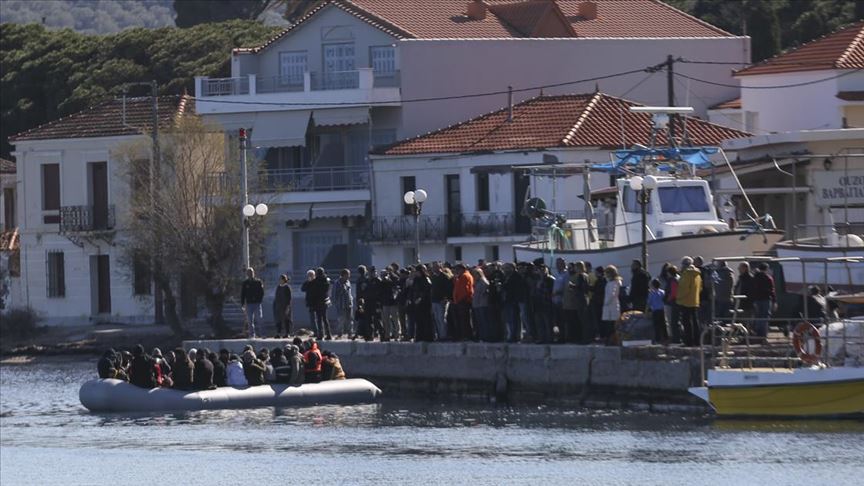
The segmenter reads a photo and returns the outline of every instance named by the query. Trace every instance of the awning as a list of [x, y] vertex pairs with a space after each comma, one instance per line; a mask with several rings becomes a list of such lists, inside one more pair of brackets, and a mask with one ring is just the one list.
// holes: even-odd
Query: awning
[[338, 218], [350, 216], [365, 216], [367, 203], [364, 201], [348, 201], [344, 202], [331, 202], [315, 203], [312, 208], [312, 217], [316, 219], [327, 218]]
[[313, 111], [313, 118], [316, 126], [329, 126], [340, 125], [365, 124], [369, 122], [369, 111], [368, 107], [354, 107], [350, 108], [337, 108], [317, 110]]
[[298, 203], [294, 204], [289, 204], [279, 208], [279, 214], [286, 221], [293, 221], [310, 220], [310, 215], [312, 204], [306, 203]]
[[251, 131], [251, 144], [255, 147], [284, 147], [305, 146], [306, 135], [310, 114], [310, 110], [299, 110], [286, 112], [266, 112], [258, 113]]

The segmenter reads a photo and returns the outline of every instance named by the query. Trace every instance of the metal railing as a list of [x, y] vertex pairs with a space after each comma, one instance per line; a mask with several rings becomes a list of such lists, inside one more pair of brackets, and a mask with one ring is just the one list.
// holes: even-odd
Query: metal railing
[[[794, 244], [799, 244], [811, 245], [820, 247], [831, 246], [830, 236], [834, 233], [841, 236], [864, 234], [864, 222], [839, 222], [834, 224], [797, 224], [793, 225], [794, 232], [792, 240]], [[851, 246], [851, 240], [845, 238], [840, 241], [840, 246]]]
[[448, 236], [454, 237], [471, 236], [504, 236], [518, 234], [528, 234], [531, 230], [521, 232], [517, 231], [516, 219], [513, 213], [498, 213], [481, 212], [477, 213], [456, 213], [448, 215], [447, 222]]
[[202, 80], [201, 88], [202, 92], [199, 96], [203, 97], [214, 96], [224, 96], [249, 94], [249, 78], [244, 76], [236, 78], [209, 78]]
[[385, 73], [381, 72], [375, 72], [373, 75], [373, 87], [380, 87], [384, 88], [399, 87], [401, 86], [401, 73], [398, 69], [394, 71]]
[[369, 188], [369, 170], [364, 167], [320, 167], [318, 168], [288, 169], [273, 169], [259, 171], [257, 181], [250, 182], [253, 189], [264, 191], [332, 191], [365, 189]]
[[60, 218], [60, 233], [75, 233], [95, 231], [104, 231], [114, 229], [115, 225], [115, 207], [112, 205], [102, 208], [98, 208], [90, 205], [84, 205], [80, 206], [65, 206], [61, 207], [59, 212]]
[[360, 84], [360, 72], [355, 69], [350, 71], [313, 72], [309, 72], [311, 90], [315, 91], [326, 90], [358, 89]]
[[[377, 217], [371, 221], [369, 240], [397, 244], [415, 241], [415, 218], [411, 215], [403, 216]], [[419, 226], [420, 240], [426, 242], [445, 242], [447, 237], [445, 216], [433, 216], [421, 214], [419, 218]]]
[[256, 77], [256, 93], [298, 92], [304, 91], [304, 80], [303, 76], [275, 76], [273, 77]]

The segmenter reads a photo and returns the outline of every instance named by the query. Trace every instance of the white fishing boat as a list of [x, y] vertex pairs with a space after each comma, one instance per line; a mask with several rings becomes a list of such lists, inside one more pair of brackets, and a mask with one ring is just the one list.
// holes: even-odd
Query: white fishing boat
[[779, 258], [797, 258], [808, 261], [803, 265], [784, 265], [784, 271], [788, 283], [793, 286], [800, 286], [805, 282], [812, 282], [826, 287], [830, 286], [837, 290], [853, 292], [864, 288], [864, 239], [854, 234], [840, 234], [831, 226], [827, 235], [783, 241], [776, 243], [774, 250]]
[[[643, 252], [647, 252], [647, 268], [652, 275], [657, 275], [665, 262], [678, 264], [683, 256], [701, 256], [707, 261], [722, 256], [767, 254], [783, 235], [782, 231], [761, 226], [755, 217], [752, 226], [734, 228], [718, 217], [711, 189], [707, 181], [695, 175], [695, 168], [711, 167], [711, 157], [720, 151], [715, 147], [676, 147], [671, 140], [669, 146], [639, 147], [614, 152], [612, 163], [587, 165], [582, 168], [587, 180], [588, 171], [598, 170], [621, 175], [616, 181], [614, 192], [617, 196], [612, 227], [602, 235], [594, 218], [587, 183], [583, 189], [587, 217], [583, 219], [566, 219], [547, 210], [543, 201], [535, 198], [526, 202], [526, 213], [537, 221], [534, 240], [514, 245], [514, 255], [517, 261], [532, 261], [540, 257], [551, 265], [558, 256], [570, 261], [581, 260], [591, 262], [595, 267], [608, 265], [627, 266], [633, 260], [641, 260]], [[654, 113], [654, 136], [656, 140], [665, 132], [669, 114], [687, 112], [679, 108], [658, 107], [638, 107], [632, 109]], [[630, 272], [622, 274], [626, 279]]]

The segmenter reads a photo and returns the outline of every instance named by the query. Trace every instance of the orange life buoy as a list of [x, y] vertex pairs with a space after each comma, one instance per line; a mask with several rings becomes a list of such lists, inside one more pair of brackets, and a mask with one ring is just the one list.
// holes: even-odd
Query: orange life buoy
[[[821, 337], [818, 329], [809, 322], [801, 322], [795, 328], [793, 334], [793, 346], [799, 358], [806, 364], [815, 364], [819, 362], [822, 351]], [[808, 335], [815, 341], [815, 349], [813, 353], [808, 352], [805, 348], [805, 336]]]

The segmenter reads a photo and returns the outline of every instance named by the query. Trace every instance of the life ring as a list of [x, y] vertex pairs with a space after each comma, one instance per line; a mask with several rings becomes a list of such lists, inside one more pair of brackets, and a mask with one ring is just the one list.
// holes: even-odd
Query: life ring
[[[821, 337], [818, 329], [809, 322], [801, 322], [795, 328], [793, 334], [793, 345], [796, 352], [801, 361], [807, 364], [815, 364], [819, 362], [822, 351], [822, 346]], [[805, 347], [806, 341], [805, 336], [808, 335], [815, 341], [815, 349], [813, 353], [808, 352]]]

